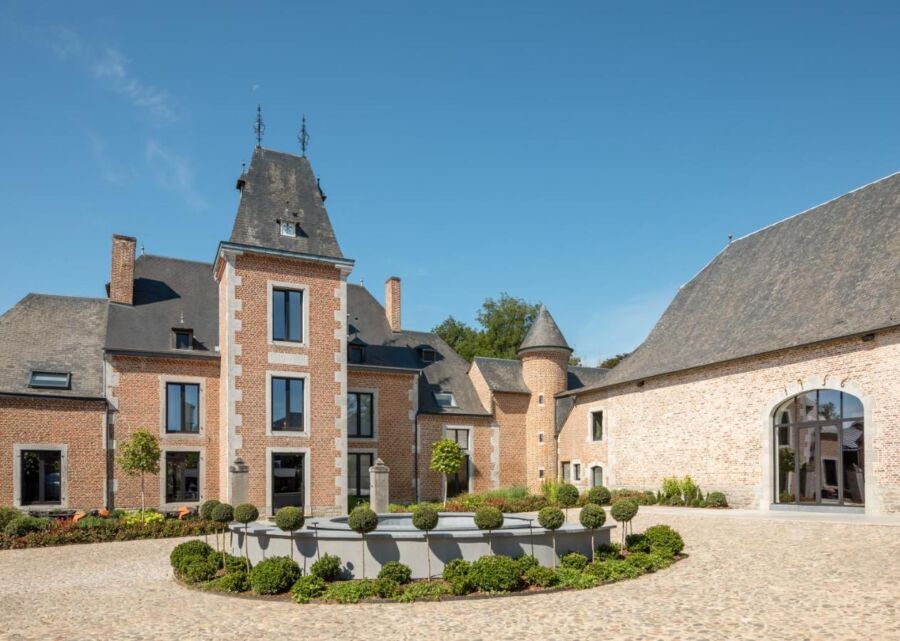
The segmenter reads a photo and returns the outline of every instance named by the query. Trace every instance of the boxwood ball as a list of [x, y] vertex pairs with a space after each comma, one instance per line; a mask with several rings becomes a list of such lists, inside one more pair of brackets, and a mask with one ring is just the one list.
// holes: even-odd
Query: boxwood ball
[[484, 506], [477, 509], [474, 516], [474, 523], [479, 529], [488, 530], [498, 529], [503, 526], [504, 518], [503, 513], [497, 507], [491, 506]]
[[253, 504], [245, 503], [237, 506], [234, 510], [234, 519], [243, 524], [248, 524], [259, 518], [259, 511]]
[[438, 512], [433, 508], [427, 505], [420, 505], [414, 509], [412, 516], [412, 523], [417, 529], [426, 531], [434, 529], [438, 525], [439, 516]]
[[293, 506], [289, 506], [279, 509], [275, 515], [275, 524], [281, 530], [290, 532], [302, 528], [305, 522], [305, 518], [302, 510]]
[[606, 518], [605, 510], [600, 506], [595, 504], [589, 503], [582, 508], [579, 518], [581, 525], [589, 529], [595, 529], [604, 525]]
[[638, 503], [632, 499], [622, 499], [613, 503], [610, 511], [613, 518], [619, 522], [629, 522], [635, 517], [638, 512]]
[[363, 534], [370, 532], [376, 529], [377, 525], [377, 514], [367, 506], [357, 506], [350, 514], [348, 520], [349, 527], [358, 533]]
[[541, 526], [550, 530], [555, 530], [561, 527], [565, 520], [565, 515], [559, 508], [552, 506], [548, 506], [541, 509], [538, 514], [538, 521]]

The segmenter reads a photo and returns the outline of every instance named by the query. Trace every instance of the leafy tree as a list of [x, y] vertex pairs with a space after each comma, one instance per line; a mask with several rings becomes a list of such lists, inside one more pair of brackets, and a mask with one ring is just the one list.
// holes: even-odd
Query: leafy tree
[[603, 368], [610, 369], [614, 367], [631, 354], [629, 353], [621, 353], [601, 361], [598, 365], [599, 368]]
[[574, 354], [572, 354], [569, 359], [569, 363], [567, 363], [571, 366], [582, 366], [582, 358]]
[[428, 505], [419, 505], [414, 510], [412, 516], [412, 523], [417, 529], [425, 531], [426, 550], [428, 571], [428, 580], [432, 579], [430, 556], [430, 545], [428, 537], [428, 533], [437, 526], [439, 520], [439, 516], [438, 512]]
[[117, 461], [124, 474], [128, 476], [140, 476], [141, 492], [141, 522], [144, 523], [145, 507], [145, 474], [159, 474], [161, 452], [158, 437], [146, 430], [141, 429], [135, 432], [132, 436], [119, 446]]
[[522, 299], [513, 297], [503, 292], [497, 299], [489, 298], [484, 301], [476, 316], [480, 329], [474, 329], [451, 316], [432, 330], [464, 358], [471, 360], [476, 356], [480, 356], [511, 359], [516, 357], [518, 349], [535, 318], [540, 305], [529, 303]]
[[365, 570], [365, 562], [366, 534], [376, 529], [378, 523], [377, 514], [366, 505], [358, 505], [350, 514], [348, 518], [348, 524], [350, 528], [361, 535], [362, 551], [362, 571], [363, 579], [366, 579]]
[[[432, 454], [430, 464], [430, 469], [442, 474], [447, 477], [458, 472], [464, 462], [464, 454], [458, 443], [450, 439], [444, 438], [435, 442], [432, 448]], [[445, 507], [447, 503], [447, 484], [445, 481], [443, 491], [443, 501]]]
[[462, 357], [470, 362], [478, 353], [478, 349], [479, 333], [474, 329], [451, 316], [431, 330], [441, 338]]
[[278, 510], [275, 515], [275, 523], [278, 528], [282, 530], [290, 533], [290, 557], [293, 561], [294, 551], [294, 541], [293, 532], [303, 527], [305, 520], [304, 514], [302, 509], [292, 506], [287, 506]]

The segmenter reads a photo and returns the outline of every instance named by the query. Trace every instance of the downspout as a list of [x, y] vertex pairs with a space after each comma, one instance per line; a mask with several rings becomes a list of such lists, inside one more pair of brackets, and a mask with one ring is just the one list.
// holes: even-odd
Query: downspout
[[418, 421], [419, 415], [416, 413], [414, 424], [413, 447], [414, 469], [414, 480], [415, 484], [414, 499], [414, 503], [419, 503], [420, 497], [419, 464], [418, 466], [419, 452], [419, 425]]

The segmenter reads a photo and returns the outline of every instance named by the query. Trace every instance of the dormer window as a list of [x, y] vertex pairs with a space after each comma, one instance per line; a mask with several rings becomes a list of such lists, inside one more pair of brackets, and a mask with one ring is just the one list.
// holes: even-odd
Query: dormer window
[[193, 345], [193, 332], [189, 329], [173, 329], [174, 349], [187, 350], [192, 349]]
[[71, 385], [71, 373], [36, 371], [32, 371], [30, 379], [30, 387], [42, 389], [70, 389]]
[[297, 223], [289, 221], [280, 221], [280, 232], [281, 236], [292, 237], [297, 237]]
[[440, 407], [445, 408], [453, 408], [458, 407], [454, 396], [452, 392], [439, 392], [433, 394], [436, 402]]
[[427, 348], [422, 348], [420, 351], [421, 355], [421, 359], [425, 362], [435, 362], [437, 358], [437, 354], [435, 350]]
[[349, 345], [349, 362], [353, 364], [357, 364], [365, 362], [365, 347], [361, 345]]

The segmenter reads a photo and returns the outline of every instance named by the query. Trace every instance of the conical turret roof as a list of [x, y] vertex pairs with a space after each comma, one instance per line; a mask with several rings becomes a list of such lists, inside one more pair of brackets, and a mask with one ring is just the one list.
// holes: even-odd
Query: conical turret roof
[[518, 350], [521, 354], [524, 350], [541, 349], [563, 349], [572, 352], [572, 348], [568, 344], [558, 326], [545, 306], [541, 305], [537, 315]]

